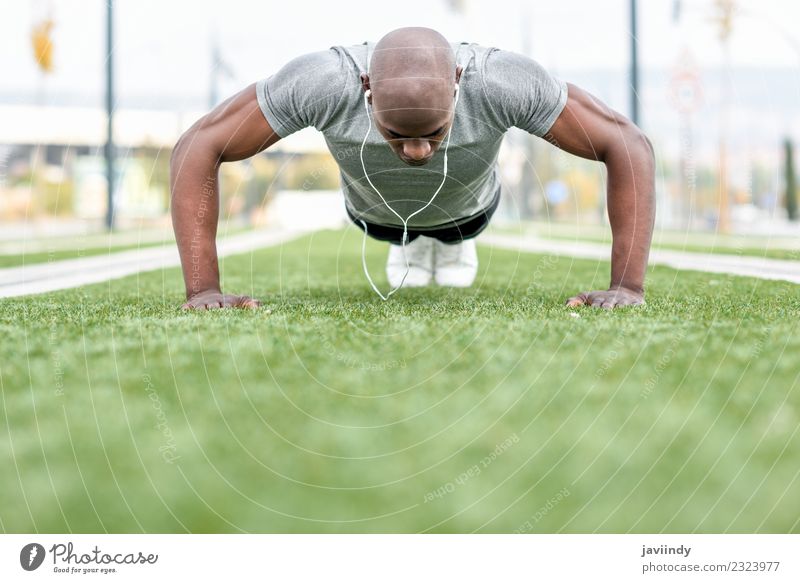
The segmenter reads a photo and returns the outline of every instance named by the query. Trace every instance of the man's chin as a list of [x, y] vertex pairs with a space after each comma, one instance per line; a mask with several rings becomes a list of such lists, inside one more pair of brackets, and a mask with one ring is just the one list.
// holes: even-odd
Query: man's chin
[[410, 166], [418, 167], [419, 166], [423, 166], [429, 163], [432, 158], [428, 158], [423, 160], [413, 160], [402, 158], [400, 159], [405, 163]]

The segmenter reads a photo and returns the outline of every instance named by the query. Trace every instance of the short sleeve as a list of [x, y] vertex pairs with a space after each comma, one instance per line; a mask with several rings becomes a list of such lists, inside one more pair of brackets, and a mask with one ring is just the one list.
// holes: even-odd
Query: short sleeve
[[503, 130], [513, 127], [517, 127], [537, 136], [542, 137], [548, 132], [566, 105], [567, 99], [567, 83], [549, 74], [538, 62], [524, 56], [510, 51], [493, 48], [486, 57], [483, 68], [483, 79], [485, 95], [488, 100], [488, 107]]
[[263, 114], [274, 131], [281, 137], [285, 137], [311, 125], [322, 132], [335, 116], [342, 101], [341, 97], [346, 83], [346, 76], [343, 66], [341, 55], [336, 49], [332, 49], [304, 54], [291, 60], [271, 76], [258, 82], [256, 88], [258, 103]]

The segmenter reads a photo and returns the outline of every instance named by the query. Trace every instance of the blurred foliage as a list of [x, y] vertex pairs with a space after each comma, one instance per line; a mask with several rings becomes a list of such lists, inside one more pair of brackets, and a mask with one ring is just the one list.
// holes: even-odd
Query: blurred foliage
[[72, 181], [55, 182], [41, 181], [36, 188], [36, 209], [42, 213], [53, 216], [68, 216], [72, 215], [73, 209], [74, 185]]
[[695, 169], [696, 183], [696, 196], [695, 201], [697, 206], [696, 210], [703, 209], [716, 209], [718, 202], [718, 191], [719, 185], [718, 180], [718, 176], [714, 169], [706, 167], [700, 167]]
[[775, 171], [764, 164], [754, 163], [751, 169], [750, 180], [751, 178], [751, 190], [755, 204], [762, 204], [764, 196], [775, 189]]
[[148, 170], [148, 184], [150, 188], [154, 187], [163, 193], [163, 207], [169, 210], [170, 200], [170, 171], [169, 167], [170, 151], [154, 147], [143, 148], [136, 152], [135, 157], [142, 162], [143, 166]]
[[220, 188], [222, 200], [222, 214], [227, 217], [243, 214], [249, 215], [254, 211], [263, 207], [280, 190], [337, 190], [339, 186], [339, 169], [329, 154], [320, 153], [289, 156], [278, 154], [265, 154], [243, 161], [223, 164], [220, 171]]
[[[251, 216], [261, 211], [276, 193], [283, 190], [302, 191], [329, 190], [338, 191], [340, 187], [339, 168], [328, 153], [291, 154], [280, 152], [266, 152], [247, 160], [223, 164], [220, 171], [221, 217]], [[536, 179], [530, 194], [537, 213], [552, 220], [574, 220], [577, 215], [598, 217], [601, 223], [605, 221], [606, 173], [603, 164], [577, 158], [543, 143], [537, 146], [533, 159]], [[0, 192], [3, 202], [0, 213], [4, 219], [24, 217], [31, 213], [68, 216], [80, 197], [74, 189], [83, 187], [75, 180], [76, 165], [87, 153], [66, 153], [62, 156], [58, 152], [48, 163], [19, 157], [6, 175]], [[793, 217], [792, 212], [788, 181], [782, 180], [777, 167], [764, 162], [753, 161], [749, 169], [747, 187], [731, 188], [732, 200], [737, 204], [754, 204], [767, 210], [779, 204]], [[135, 193], [144, 188], [142, 199], [158, 198], [159, 206], [166, 213], [170, 205], [170, 150], [150, 145], [133, 149], [127, 154], [141, 172], [138, 182], [130, 186]], [[717, 213], [718, 179], [716, 166], [700, 166], [692, 168], [695, 186], [692, 202], [694, 216], [710, 217]], [[678, 189], [686, 179], [680, 166], [667, 158], [659, 161], [659, 188]], [[556, 203], [545, 200], [543, 188], [550, 180], [562, 180], [570, 192], [565, 200]], [[509, 192], [519, 188], [509, 182]], [[780, 157], [785, 158], [785, 144]], [[677, 191], [670, 196], [683, 196]]]
[[604, 196], [603, 187], [599, 174], [596, 170], [593, 172], [580, 168], [575, 168], [564, 174], [564, 179], [568, 186], [571, 194], [567, 199], [567, 203], [572, 201], [573, 205], [579, 209], [589, 209], [596, 208], [599, 202], [600, 197]]
[[244, 210], [247, 211], [263, 206], [275, 193], [278, 190], [276, 180], [280, 167], [278, 160], [265, 156], [257, 156], [251, 160], [252, 173], [249, 184], [244, 196]]
[[295, 157], [288, 161], [283, 171], [283, 183], [286, 190], [335, 190], [339, 188], [339, 174], [337, 165], [332, 157], [324, 152], [319, 154], [311, 154]]

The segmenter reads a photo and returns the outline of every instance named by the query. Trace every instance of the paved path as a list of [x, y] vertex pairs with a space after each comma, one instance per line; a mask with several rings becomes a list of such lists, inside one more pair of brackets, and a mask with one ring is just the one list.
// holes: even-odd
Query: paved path
[[[773, 280], [781, 280], [800, 284], [800, 262], [747, 256], [699, 253], [655, 249], [650, 252], [650, 264], [663, 265], [678, 269], [738, 275]], [[587, 259], [610, 260], [610, 244], [583, 243], [575, 242], [544, 240], [531, 236], [523, 236], [492, 234], [484, 234], [479, 237], [479, 242], [501, 248], [545, 254], [561, 255]]]
[[[129, 246], [145, 246], [157, 244], [174, 244], [174, 238], [171, 231], [160, 231], [136, 231], [108, 234], [108, 233], [85, 235], [81, 234], [55, 237], [38, 236], [17, 241], [0, 242], [0, 255], [17, 255], [37, 253], [48, 253], [52, 251], [81, 250], [103, 248], [110, 252], [114, 252], [114, 247]], [[224, 234], [220, 229], [220, 235]]]
[[[77, 287], [124, 277], [138, 273], [179, 266], [180, 262], [177, 247], [173, 245], [150, 247], [81, 258], [28, 265], [0, 270], [0, 297], [11, 297]], [[218, 241], [218, 253], [219, 257], [242, 253], [286, 242], [309, 232], [301, 229], [270, 229], [249, 232], [224, 238]]]

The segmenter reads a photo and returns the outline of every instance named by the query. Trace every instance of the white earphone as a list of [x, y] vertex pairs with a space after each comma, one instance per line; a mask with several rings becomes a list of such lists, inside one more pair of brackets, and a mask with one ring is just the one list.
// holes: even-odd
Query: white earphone
[[377, 287], [370, 276], [366, 263], [365, 251], [368, 232], [366, 221], [359, 219], [364, 229], [364, 237], [362, 243], [362, 264], [364, 272], [373, 290], [385, 301], [401, 288], [410, 270], [407, 256], [405, 252], [405, 247], [408, 237], [408, 223], [410, 219], [424, 210], [431, 205], [446, 181], [448, 168], [448, 151], [459, 93], [459, 84], [456, 82], [453, 109], [453, 120], [448, 131], [444, 152], [443, 167], [443, 177], [442, 181], [426, 205], [414, 212], [404, 219], [393, 209], [372, 182], [366, 170], [363, 155], [365, 145], [372, 128], [372, 123], [368, 100], [372, 93], [369, 89], [364, 92], [364, 101], [369, 125], [360, 149], [360, 156], [363, 172], [369, 184], [378, 195], [386, 206], [403, 224], [403, 233], [401, 243], [406, 264], [406, 270], [399, 285], [384, 295]]

